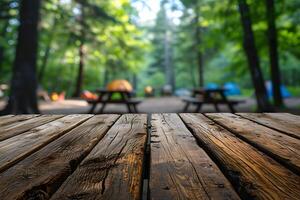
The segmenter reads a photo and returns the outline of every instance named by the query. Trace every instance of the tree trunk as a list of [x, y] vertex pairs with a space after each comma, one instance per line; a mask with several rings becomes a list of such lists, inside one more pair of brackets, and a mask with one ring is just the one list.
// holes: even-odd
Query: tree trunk
[[195, 77], [194, 68], [194, 66], [192, 65], [189, 66], [190, 75], [192, 82], [192, 84], [193, 88], [197, 87], [197, 81]]
[[45, 53], [42, 59], [42, 63], [39, 71], [38, 78], [39, 83], [41, 83], [43, 79], [45, 72], [46, 67], [48, 62], [49, 54], [50, 56], [51, 47], [51, 43], [50, 41], [47, 45], [45, 52]]
[[281, 85], [280, 69], [279, 65], [278, 46], [277, 38], [276, 19], [274, 0], [266, 0], [267, 19], [268, 23], [268, 33], [270, 62], [271, 68], [271, 72], [273, 95], [274, 103], [276, 107], [282, 107], [283, 105], [283, 101], [281, 91], [280, 89]]
[[17, 114], [26, 114], [39, 113], [38, 109], [37, 96], [37, 90], [36, 67], [37, 56], [38, 36], [38, 32], [37, 27], [38, 27], [40, 4], [41, 0], [21, 0], [20, 3], [20, 26], [18, 32], [18, 37], [16, 49], [16, 55], [13, 68], [13, 75], [12, 77], [10, 94], [8, 103], [5, 109], [0, 114], [6, 114], [10, 113]]
[[200, 46], [202, 42], [201, 37], [201, 27], [199, 25], [199, 6], [197, 2], [196, 10], [195, 11], [196, 15], [195, 19], [196, 33], [195, 32], [196, 44], [195, 44], [197, 55], [197, 59], [199, 75], [199, 85], [200, 87], [204, 87], [204, 78], [203, 61], [203, 57], [201, 49], [199, 49]]
[[137, 74], [134, 73], [132, 77], [132, 82], [134, 91], [138, 91], [137, 90], [138, 79]]
[[239, 0], [239, 9], [241, 17], [241, 22], [243, 27], [244, 37], [244, 46], [245, 52], [247, 57], [253, 83], [255, 91], [257, 103], [259, 111], [263, 112], [271, 110], [271, 106], [268, 100], [262, 72], [261, 71], [258, 54], [257, 51], [255, 44], [254, 34], [252, 28], [252, 24], [251, 20], [249, 7], [245, 0]]
[[108, 84], [109, 80], [109, 73], [108, 69], [105, 68], [104, 70], [104, 74], [102, 75], [104, 75], [103, 80], [103, 85], [104, 89]]
[[[0, 45], [0, 73], [1, 73], [3, 66], [2, 67], [5, 55], [4, 51], [4, 49], [5, 51], [4, 46]], [[7, 20], [3, 26], [0, 37], [4, 38], [6, 37], [7, 29], [7, 28], [9, 24], [9, 20]]]
[[39, 83], [41, 83], [43, 79], [45, 72], [46, 67], [48, 62], [48, 58], [49, 58], [52, 45], [52, 43], [55, 33], [58, 20], [55, 18], [52, 26], [53, 28], [51, 33], [49, 37], [49, 40], [46, 47], [44, 56], [42, 58], [42, 63], [39, 71], [38, 78]]
[[79, 57], [80, 57], [78, 73], [77, 77], [75, 93], [74, 93], [73, 97], [80, 97], [80, 95], [82, 91], [83, 80], [84, 72], [84, 45], [82, 40], [79, 48]]
[[164, 46], [164, 60], [165, 70], [166, 80], [166, 84], [172, 87], [172, 91], [174, 91], [175, 87], [175, 77], [173, 65], [172, 58], [172, 53], [171, 44], [170, 44], [172, 40], [171, 37], [171, 32], [168, 30], [165, 31]]
[[84, 9], [82, 4], [80, 4], [81, 15], [79, 21], [81, 27], [79, 53], [79, 66], [77, 78], [75, 90], [73, 97], [80, 97], [80, 95], [82, 91], [83, 80], [84, 74], [84, 59], [85, 55], [84, 50], [85, 32], [85, 24], [84, 19], [85, 21]]

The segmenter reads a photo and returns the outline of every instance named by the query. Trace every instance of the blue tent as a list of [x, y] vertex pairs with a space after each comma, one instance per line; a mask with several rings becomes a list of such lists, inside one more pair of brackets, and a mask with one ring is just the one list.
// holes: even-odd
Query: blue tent
[[207, 85], [206, 83], [205, 89], [218, 89], [219, 88], [218, 84], [214, 83], [208, 83]]
[[[267, 81], [266, 83], [266, 87], [267, 93], [269, 98], [272, 98], [273, 96], [273, 91], [272, 87], [273, 89], [272, 83], [271, 81]], [[280, 90], [281, 88], [282, 97], [284, 98], [288, 98], [292, 96], [291, 94], [284, 85], [281, 85]]]
[[226, 90], [225, 94], [228, 95], [241, 95], [241, 91], [239, 87], [236, 83], [230, 82], [226, 83], [225, 83], [223, 87], [225, 88], [223, 89], [227, 89]]

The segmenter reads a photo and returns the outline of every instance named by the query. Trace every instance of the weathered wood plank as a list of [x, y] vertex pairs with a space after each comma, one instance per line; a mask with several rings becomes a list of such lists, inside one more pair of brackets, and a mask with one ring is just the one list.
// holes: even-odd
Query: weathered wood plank
[[87, 157], [83, 161], [76, 170], [63, 184], [57, 192], [53, 195], [52, 199], [119, 199], [139, 199], [142, 179], [142, 168], [144, 147], [146, 142], [146, 115], [123, 115], [108, 132]]
[[11, 138], [5, 140], [0, 142], [0, 172], [6, 169], [11, 166], [18, 161], [22, 159], [54, 140], [64, 134], [71, 129], [75, 127], [92, 116], [93, 115], [69, 115], [62, 118], [56, 120], [44, 125], [34, 128], [29, 131]]
[[32, 118], [28, 118], [28, 120], [21, 120], [17, 123], [15, 123], [9, 124], [0, 128], [0, 141], [7, 139], [25, 132], [31, 129], [42, 125], [57, 119], [63, 117], [63, 115], [45, 115], [41, 116]]
[[300, 199], [300, 177], [284, 167], [274, 160], [247, 143], [243, 141], [225, 129], [215, 123], [211, 120], [200, 114], [181, 114], [181, 116], [189, 128], [193, 131], [195, 136], [199, 141], [214, 158], [219, 164], [230, 179], [242, 197], [253, 199]]
[[202, 148], [199, 147], [195, 139], [185, 126], [177, 114], [154, 114], [152, 118], [151, 151], [150, 184], [150, 198], [159, 200], [162, 199], [231, 199], [240, 199], [229, 182], [216, 165], [209, 157]]
[[2, 199], [27, 199], [31, 196], [31, 199], [48, 199], [62, 183], [75, 169], [82, 159], [86, 156], [105, 134], [109, 128], [118, 117], [118, 115], [99, 115], [93, 117], [43, 148], [18, 163], [1, 174], [0, 175], [0, 195]]
[[12, 115], [5, 115], [7, 116], [2, 116], [0, 119], [0, 126], [2, 130], [2, 127], [7, 125], [11, 125], [15, 123], [26, 121], [26, 120], [31, 119], [40, 115], [14, 115], [16, 116]]
[[248, 119], [256, 122], [260, 124], [279, 131], [298, 139], [300, 139], [300, 116], [293, 115], [288, 113], [238, 113], [238, 115]]
[[298, 140], [285, 134], [279, 132], [243, 118], [236, 115], [230, 114], [205, 114], [219, 124], [228, 129], [239, 137], [250, 143], [254, 146], [266, 153], [285, 165], [289, 167], [297, 173], [300, 174], [300, 140]]
[[15, 115], [2, 115], [4, 116], [0, 116], [0, 120], [6, 119], [11, 117]]

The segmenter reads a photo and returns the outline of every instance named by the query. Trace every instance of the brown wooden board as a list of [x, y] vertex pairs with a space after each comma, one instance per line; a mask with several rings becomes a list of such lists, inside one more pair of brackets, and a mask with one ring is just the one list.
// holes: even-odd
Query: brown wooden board
[[6, 169], [18, 161], [26, 157], [47, 144], [64, 134], [71, 129], [75, 127], [83, 122], [93, 115], [69, 115], [62, 118], [56, 120], [44, 125], [35, 128], [22, 134], [5, 140], [0, 142], [0, 172]]
[[2, 120], [13, 117], [15, 115], [3, 115], [5, 116], [0, 116], [0, 120]]
[[82, 159], [86, 156], [105, 134], [109, 128], [118, 117], [118, 115], [98, 115], [100, 116], [95, 116], [46, 146], [18, 163], [4, 172], [0, 174], [0, 193], [1, 199], [9, 200], [10, 199], [48, 199], [62, 182], [73, 172]]
[[17, 123], [16, 122], [5, 126], [1, 126], [0, 129], [0, 141], [2, 141], [11, 137], [18, 135], [31, 129], [42, 125], [57, 119], [63, 117], [63, 115], [42, 115], [44, 116], [35, 117], [27, 120], [23, 120]]
[[300, 116], [293, 115], [288, 113], [238, 113], [238, 115], [256, 122], [263, 125], [282, 132], [291, 136], [295, 138], [300, 139]]
[[229, 130], [246, 141], [257, 147], [259, 149], [278, 160], [280, 162], [286, 165], [300, 175], [300, 140], [298, 140], [285, 134], [279, 132], [256, 123], [235, 115], [227, 113], [228, 114], [223, 114], [205, 114], [216, 122]]
[[195, 136], [211, 156], [215, 159], [234, 185], [236, 189], [243, 198], [256, 199], [300, 199], [300, 177], [289, 170], [271, 158], [244, 141], [240, 139], [230, 132], [215, 123], [206, 117], [200, 114], [182, 114], [180, 115], [186, 124], [193, 132]]
[[7, 116], [2, 116], [0, 119], [0, 128], [2, 128], [2, 127], [7, 125], [11, 125], [15, 123], [22, 122], [35, 117], [40, 116], [38, 115], [14, 115], [16, 116], [12, 115], [5, 115]]
[[131, 115], [125, 114], [120, 118], [91, 152], [83, 161], [75, 171], [63, 184], [57, 192], [53, 195], [52, 199], [107, 199], [115, 199], [119, 200], [124, 199], [139, 199], [141, 190], [142, 174], [142, 168], [144, 152], [144, 148], [146, 140], [146, 125], [147, 119], [146, 115]]
[[231, 185], [213, 161], [209, 157], [202, 148], [199, 147], [195, 139], [185, 126], [177, 114], [156, 114], [152, 116], [151, 153], [150, 182], [150, 198], [159, 200], [164, 199], [240, 199]]

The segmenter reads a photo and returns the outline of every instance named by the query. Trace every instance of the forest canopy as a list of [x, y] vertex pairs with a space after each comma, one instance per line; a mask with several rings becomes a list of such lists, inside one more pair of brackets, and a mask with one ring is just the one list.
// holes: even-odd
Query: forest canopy
[[[42, 0], [39, 10], [37, 58], [36, 74], [39, 87], [49, 92], [66, 92], [67, 96], [79, 96], [83, 90], [92, 90], [103, 87], [109, 82], [115, 79], [127, 79], [133, 84], [138, 93], [142, 93], [144, 87], [149, 86], [160, 88], [166, 85], [170, 85], [174, 91], [181, 88], [193, 88], [213, 83], [221, 86], [227, 82], [235, 82], [246, 91], [248, 95], [252, 94], [253, 82], [249, 67], [249, 54], [245, 53], [245, 33], [253, 32], [253, 42], [257, 63], [253, 62], [262, 72], [262, 81], [272, 80], [270, 53], [272, 38], [269, 31], [273, 21], [273, 31], [276, 27], [276, 47], [278, 52], [277, 65], [282, 83], [288, 86], [294, 94], [299, 94], [300, 76], [300, 2], [296, 0], [261, 1], [249, 0], [226, 0], [222, 1], [210, 0], [158, 0], [154, 1], [136, 0], [115, 0], [111, 1], [89, 0]], [[12, 77], [12, 67], [14, 63], [20, 19], [20, 10], [21, 0], [1, 0], [0, 8], [0, 83], [9, 83]], [[251, 21], [251, 30], [242, 25], [243, 10]], [[274, 5], [273, 10], [268, 9], [268, 2]]]

